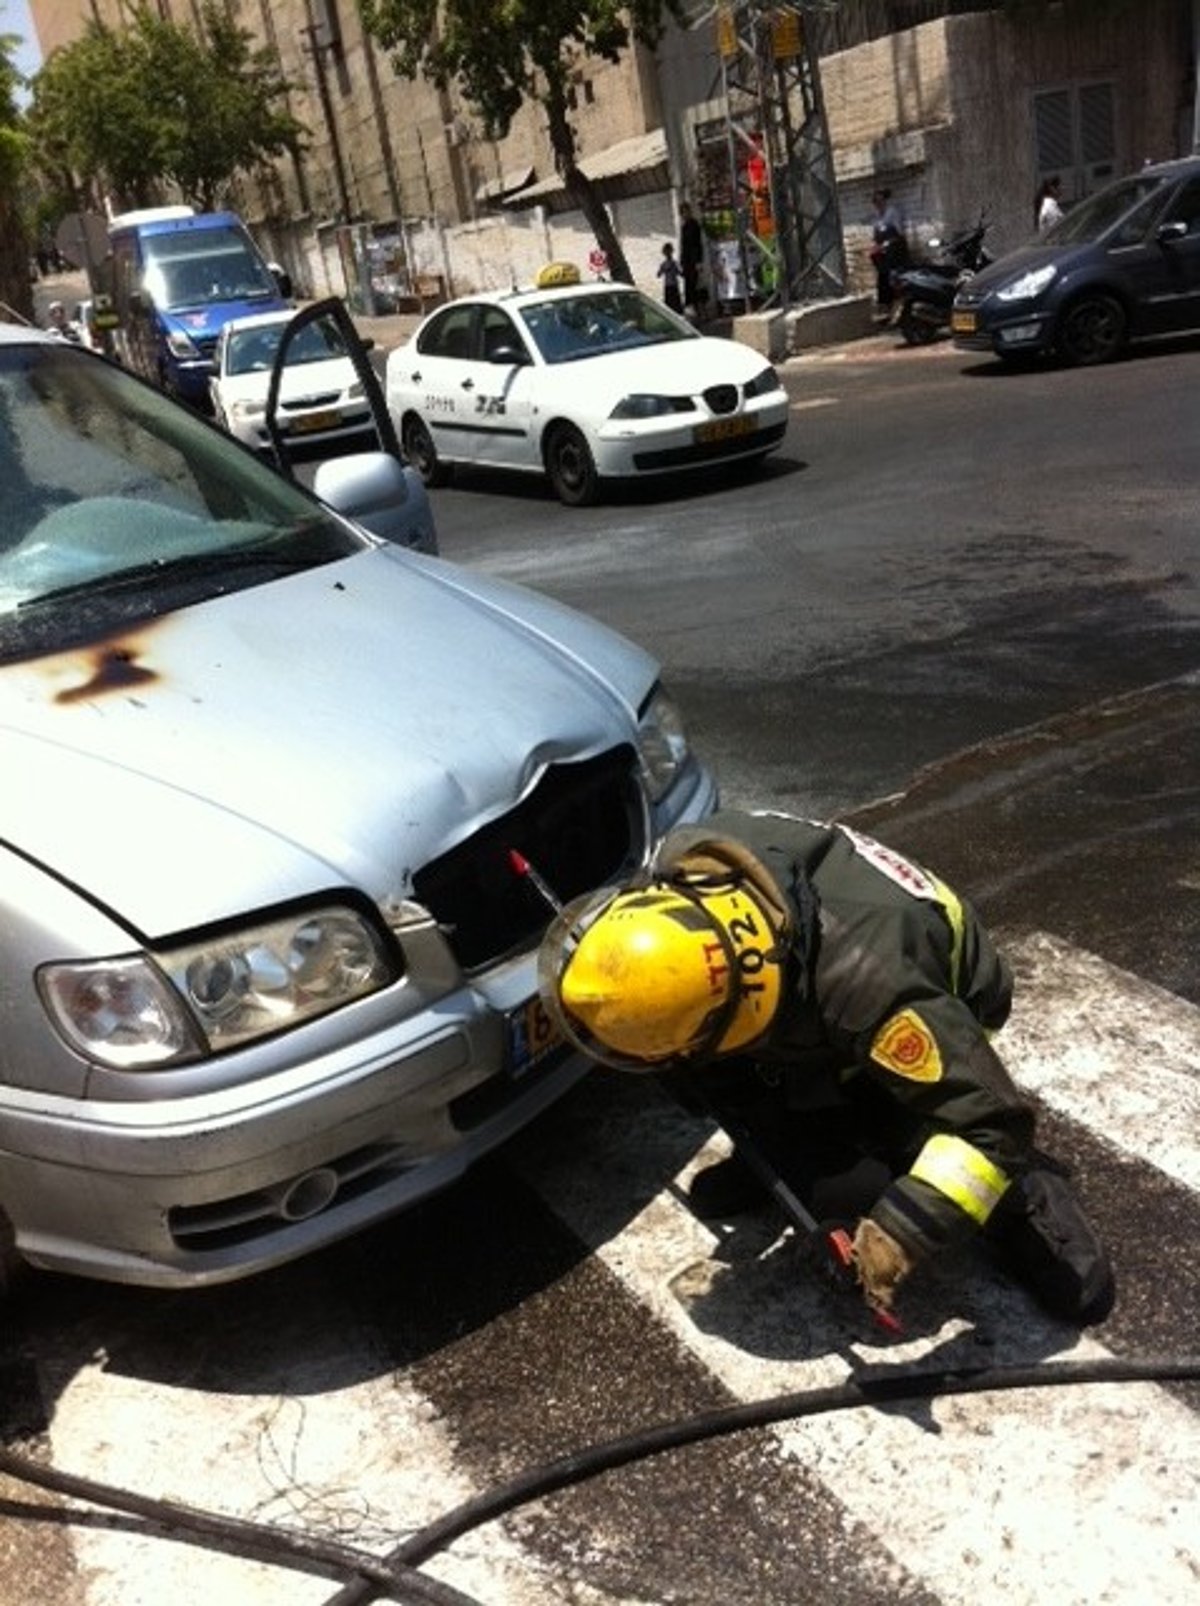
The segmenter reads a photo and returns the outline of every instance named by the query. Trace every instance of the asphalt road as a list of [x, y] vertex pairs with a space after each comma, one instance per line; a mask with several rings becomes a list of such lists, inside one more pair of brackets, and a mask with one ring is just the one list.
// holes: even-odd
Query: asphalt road
[[[837, 1383], [868, 1364], [1034, 1364], [1047, 1358], [1191, 1351], [1200, 1313], [1200, 738], [1193, 342], [1096, 372], [1008, 374], [942, 346], [911, 354], [883, 340], [787, 365], [794, 415], [785, 449], [762, 476], [669, 488], [567, 513], [535, 482], [474, 476], [435, 494], [444, 554], [584, 606], [655, 649], [730, 802], [846, 815], [931, 862], [980, 904], [1016, 963], [1019, 1005], [999, 1047], [1043, 1108], [1043, 1142], [1069, 1162], [1117, 1261], [1121, 1299], [1108, 1323], [1083, 1336], [1052, 1321], [978, 1259], [946, 1265], [910, 1290], [907, 1341], [891, 1349], [810, 1278], [777, 1219], [759, 1218], [714, 1234], [691, 1219], [678, 1190], [720, 1140], [642, 1080], [597, 1076], [498, 1159], [440, 1200], [330, 1252], [245, 1285], [175, 1297], [39, 1278], [10, 1313], [0, 1344], [6, 1441], [74, 1471], [380, 1552], [469, 1495], [594, 1441], [732, 1402]], [[855, 1411], [716, 1442], [624, 1469], [470, 1532], [431, 1564], [432, 1573], [488, 1606], [951, 1606], [1000, 1593], [1014, 1606], [1133, 1606], [1190, 1599], [1200, 1583], [1198, 1389], [1136, 1384]], [[0, 1506], [0, 1599], [45, 1606], [223, 1599], [260, 1606], [334, 1599], [330, 1579], [180, 1546], [95, 1515], [70, 1527], [24, 1521]]]

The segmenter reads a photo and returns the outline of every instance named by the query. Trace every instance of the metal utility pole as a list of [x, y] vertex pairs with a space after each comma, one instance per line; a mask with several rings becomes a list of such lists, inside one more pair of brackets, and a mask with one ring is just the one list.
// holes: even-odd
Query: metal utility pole
[[828, 0], [806, 0], [780, 5], [768, 0], [729, 0], [717, 5], [715, 15], [722, 90], [727, 111], [729, 153], [740, 249], [748, 284], [755, 288], [758, 305], [788, 307], [795, 303], [844, 294], [846, 266], [832, 155], [821, 91], [816, 43], [806, 22], [813, 11], [827, 8]]

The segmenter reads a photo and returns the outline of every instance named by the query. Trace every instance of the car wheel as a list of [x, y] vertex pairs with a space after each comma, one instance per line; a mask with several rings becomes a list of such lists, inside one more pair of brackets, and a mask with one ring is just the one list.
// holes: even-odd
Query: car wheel
[[931, 343], [936, 339], [943, 320], [942, 314], [934, 307], [928, 306], [926, 316], [918, 310], [928, 304], [905, 302], [898, 323], [899, 330], [906, 343], [910, 345], [923, 345]]
[[435, 488], [446, 483], [449, 478], [449, 469], [441, 461], [429, 430], [419, 416], [410, 413], [404, 420], [402, 428], [402, 445], [404, 457], [416, 470], [425, 486], [429, 488]]
[[571, 424], [558, 424], [552, 429], [545, 448], [545, 465], [554, 491], [565, 505], [583, 506], [593, 504], [598, 497], [599, 479], [591, 451], [581, 431]]
[[1073, 303], [1065, 312], [1057, 335], [1057, 347], [1063, 359], [1073, 366], [1092, 365], [1112, 360], [1124, 345], [1127, 321], [1124, 309], [1116, 299], [1106, 294], [1086, 295]]

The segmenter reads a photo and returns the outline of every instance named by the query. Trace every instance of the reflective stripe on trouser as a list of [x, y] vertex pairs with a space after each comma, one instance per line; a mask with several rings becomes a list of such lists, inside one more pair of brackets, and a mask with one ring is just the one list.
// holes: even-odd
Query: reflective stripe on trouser
[[1009, 1176], [965, 1140], [948, 1134], [937, 1134], [926, 1142], [908, 1175], [924, 1182], [948, 1198], [980, 1226], [985, 1223], [1009, 1185]]

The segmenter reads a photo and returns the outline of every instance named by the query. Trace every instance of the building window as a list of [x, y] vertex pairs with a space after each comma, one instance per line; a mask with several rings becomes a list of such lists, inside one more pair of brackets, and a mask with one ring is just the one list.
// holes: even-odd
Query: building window
[[1062, 180], [1063, 195], [1069, 201], [1078, 200], [1110, 180], [1117, 173], [1116, 142], [1115, 88], [1112, 82], [1091, 82], [1036, 92], [1032, 98], [1037, 182], [1056, 176]]

